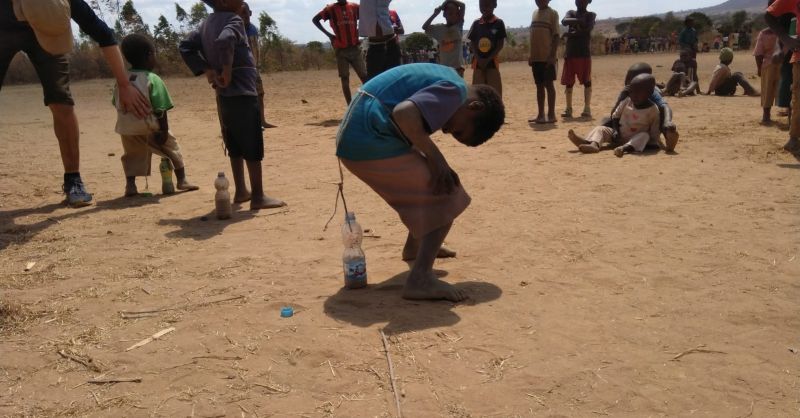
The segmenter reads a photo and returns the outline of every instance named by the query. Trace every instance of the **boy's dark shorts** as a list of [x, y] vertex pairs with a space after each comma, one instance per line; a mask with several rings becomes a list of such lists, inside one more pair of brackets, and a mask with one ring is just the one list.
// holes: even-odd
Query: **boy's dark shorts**
[[21, 51], [25, 52], [34, 67], [43, 88], [45, 106], [52, 104], [59, 104], [74, 105], [69, 86], [69, 63], [67, 55], [52, 55], [41, 48], [32, 30], [4, 30], [0, 27], [0, 89], [10, 64], [15, 55]]
[[556, 80], [556, 65], [545, 62], [534, 62], [532, 66], [532, 70], [534, 79], [536, 85], [539, 85], [554, 81]]
[[257, 96], [218, 96], [219, 113], [223, 139], [230, 158], [242, 158], [247, 161], [262, 161], [264, 156], [264, 147], [260, 113]]

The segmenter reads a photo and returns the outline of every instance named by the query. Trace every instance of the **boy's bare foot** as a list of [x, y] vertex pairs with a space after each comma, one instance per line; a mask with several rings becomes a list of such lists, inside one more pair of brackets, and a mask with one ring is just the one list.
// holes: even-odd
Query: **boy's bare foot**
[[577, 147], [580, 147], [580, 145], [589, 144], [589, 141], [587, 141], [582, 137], [576, 134], [572, 128], [568, 132], [568, 137], [573, 144]]
[[[418, 247], [414, 246], [405, 246], [402, 252], [402, 261], [410, 261], [415, 260], [417, 255]], [[436, 258], [455, 258], [457, 254], [456, 250], [452, 250], [443, 245], [442, 245], [437, 253]]]
[[583, 112], [581, 113], [581, 117], [586, 118], [591, 118], [592, 116], [592, 114], [590, 108], [584, 108]]
[[578, 145], [579, 150], [583, 153], [588, 153], [586, 154], [594, 153], [598, 153], [600, 150], [599, 144], [595, 142], [589, 142], [585, 144]]
[[784, 150], [788, 152], [793, 153], [798, 152], [799, 149], [800, 151], [800, 141], [797, 139], [799, 138], [791, 137], [790, 138], [787, 142], [783, 147]]
[[665, 133], [665, 137], [666, 141], [665, 148], [666, 151], [670, 152], [674, 151], [679, 139], [679, 133], [675, 130], [667, 130]]
[[546, 119], [544, 116], [540, 115], [533, 119], [528, 119], [528, 122], [531, 123], [538, 124], [542, 124], [546, 123]]
[[573, 112], [571, 108], [568, 108], [561, 114], [562, 118], [572, 118], [573, 116]]
[[237, 191], [234, 196], [234, 203], [241, 203], [246, 202], [251, 200], [251, 193], [248, 191], [241, 192], [241, 193]]
[[138, 190], [136, 185], [127, 184], [125, 188], [125, 192], [124, 196], [126, 197], [130, 197], [138, 195]]
[[558, 121], [554, 113], [552, 114], [548, 114], [548, 115], [544, 123], [548, 124], [552, 124], [557, 122]]
[[450, 284], [439, 279], [431, 272], [422, 278], [415, 278], [410, 275], [404, 287], [402, 297], [406, 299], [415, 300], [446, 300], [454, 302], [459, 302], [465, 300], [468, 296], [461, 290]]
[[278, 199], [273, 198], [263, 195], [264, 196], [253, 198], [251, 199], [250, 210], [256, 210], [263, 209], [276, 208], [286, 206], [286, 203]]
[[177, 189], [187, 191], [192, 191], [199, 190], [199, 187], [188, 182], [187, 180], [183, 179], [184, 180], [179, 180], [176, 185]]
[[619, 146], [614, 149], [614, 152], [615, 156], [620, 157], [620, 158], [623, 157], [625, 151], [625, 147], [623, 146]]

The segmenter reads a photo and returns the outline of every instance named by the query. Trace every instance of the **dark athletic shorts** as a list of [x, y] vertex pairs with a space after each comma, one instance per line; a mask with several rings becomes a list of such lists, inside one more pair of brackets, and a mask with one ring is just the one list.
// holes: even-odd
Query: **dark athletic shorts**
[[536, 85], [544, 84], [556, 80], [556, 69], [555, 65], [544, 62], [534, 62], [532, 66], [532, 70], [534, 79]]
[[260, 113], [257, 96], [218, 96], [219, 115], [223, 139], [230, 158], [242, 158], [247, 161], [262, 161], [264, 156], [264, 147]]
[[34, 67], [43, 88], [45, 105], [54, 104], [74, 105], [69, 86], [69, 62], [66, 55], [51, 55], [40, 47], [32, 30], [18, 30], [6, 31], [0, 28], [0, 89], [13, 57], [20, 51], [25, 52]]

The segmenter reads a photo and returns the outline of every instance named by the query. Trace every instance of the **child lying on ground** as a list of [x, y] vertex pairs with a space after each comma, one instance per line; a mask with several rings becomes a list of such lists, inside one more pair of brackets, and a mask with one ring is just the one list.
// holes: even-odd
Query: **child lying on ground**
[[611, 128], [603, 125], [594, 128], [585, 138], [577, 135], [573, 130], [569, 130], [568, 137], [578, 148], [582, 153], [596, 153], [600, 151], [601, 145], [608, 143], [616, 146], [614, 152], [617, 157], [622, 157], [624, 153], [642, 152], [648, 144], [657, 144], [660, 136], [660, 113], [657, 106], [649, 99], [655, 88], [655, 80], [651, 74], [639, 74], [630, 81], [628, 97], [618, 104], [612, 115]]

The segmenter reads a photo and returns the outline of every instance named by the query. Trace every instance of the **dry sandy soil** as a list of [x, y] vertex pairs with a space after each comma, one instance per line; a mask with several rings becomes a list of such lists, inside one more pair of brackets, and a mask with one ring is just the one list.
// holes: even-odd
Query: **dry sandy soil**
[[[322, 229], [332, 212], [338, 174], [332, 143], [344, 106], [334, 71], [268, 74], [269, 120], [280, 126], [266, 132], [265, 176], [268, 192], [289, 202], [288, 208], [254, 213], [241, 208], [229, 222], [213, 218], [213, 179], [218, 171], [230, 171], [222, 151], [212, 94], [201, 79], [167, 79], [176, 105], [170, 123], [184, 151], [189, 178], [202, 186], [201, 191], [161, 197], [157, 175], [150, 178], [151, 197], [122, 198], [124, 183], [108, 80], [74, 83], [82, 134], [82, 171], [97, 204], [76, 211], [61, 205], [61, 165], [48, 111], [42, 106], [39, 86], [5, 87], [0, 95], [0, 227], [0, 416], [397, 416], [380, 330], [386, 331], [403, 414], [408, 417], [625, 416], [789, 417], [800, 415], [799, 163], [780, 148], [787, 136], [784, 125], [761, 127], [758, 98], [671, 98], [682, 137], [675, 155], [661, 152], [615, 158], [612, 153], [578, 155], [565, 136], [569, 127], [586, 133], [597, 121], [561, 121], [549, 130], [536, 130], [525, 121], [533, 115], [535, 92], [528, 67], [521, 62], [503, 65], [508, 123], [497, 137], [479, 149], [468, 149], [439, 134], [435, 137], [474, 200], [447, 238], [459, 257], [436, 263], [441, 275], [470, 293], [469, 303], [403, 301], [399, 290], [409, 267], [398, 258], [405, 231], [393, 211], [354, 177], [345, 175], [347, 201], [371, 236], [365, 240], [370, 286], [366, 290], [342, 291], [340, 211], [328, 231]], [[632, 56], [595, 59], [595, 112], [598, 119], [612, 103], [628, 65], [645, 58], [664, 81], [673, 56]], [[755, 80], [753, 58], [742, 52], [733, 65]], [[170, 326], [176, 330], [140, 348], [125, 349]], [[141, 383], [88, 384], [96, 378], [141, 378]], [[700, 57], [703, 85], [707, 84], [715, 56]], [[169, 309], [127, 320], [120, 312]], [[297, 315], [282, 320], [279, 310], [292, 305]]]

